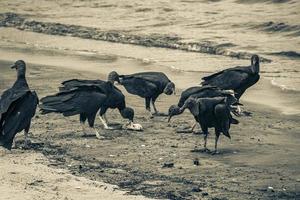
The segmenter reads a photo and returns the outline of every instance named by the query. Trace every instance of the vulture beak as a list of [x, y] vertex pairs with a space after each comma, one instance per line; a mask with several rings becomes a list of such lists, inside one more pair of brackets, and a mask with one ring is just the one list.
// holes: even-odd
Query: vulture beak
[[16, 69], [17, 68], [16, 64], [12, 64], [14, 65], [10, 66], [11, 69]]

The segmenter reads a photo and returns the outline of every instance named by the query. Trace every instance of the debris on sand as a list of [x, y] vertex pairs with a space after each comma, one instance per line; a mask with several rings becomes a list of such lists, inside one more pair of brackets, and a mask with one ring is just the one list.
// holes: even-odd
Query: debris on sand
[[197, 186], [196, 186], [192, 188], [192, 192], [202, 192], [202, 189]]
[[191, 126], [187, 125], [181, 125], [176, 128], [176, 133], [192, 133], [192, 131]]
[[273, 192], [275, 192], [274, 188], [272, 186], [268, 186], [268, 189], [266, 190]]
[[195, 166], [199, 166], [200, 164], [198, 157], [197, 159], [196, 157], [193, 161], [193, 163]]
[[202, 195], [203, 196], [207, 196], [210, 195], [206, 192], [203, 192]]
[[172, 162], [166, 162], [168, 163], [164, 163], [162, 167], [163, 168], [173, 168], [174, 167], [174, 163]]

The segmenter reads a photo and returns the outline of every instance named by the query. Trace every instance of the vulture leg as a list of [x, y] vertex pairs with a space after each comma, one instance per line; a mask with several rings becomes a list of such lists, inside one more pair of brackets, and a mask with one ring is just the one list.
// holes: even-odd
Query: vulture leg
[[106, 112], [103, 116], [103, 117], [107, 124], [109, 124], [108, 119], [107, 121]]
[[155, 105], [155, 102], [152, 98], [151, 102], [154, 112], [154, 114], [157, 114], [158, 112]]
[[93, 132], [96, 136], [98, 139], [103, 139], [103, 136], [100, 135], [98, 131], [94, 128], [94, 124], [96, 115], [96, 113], [92, 114], [92, 115], [88, 117], [88, 122], [90, 127], [93, 131]]
[[220, 135], [220, 132], [218, 131], [216, 131], [215, 142], [215, 149], [213, 153], [214, 154], [219, 154], [218, 150], [217, 149], [218, 140]]
[[16, 142], [14, 137], [12, 144], [12, 149], [16, 149], [17, 147]]
[[114, 128], [108, 126], [108, 123], [105, 115], [107, 108], [101, 108], [99, 114], [99, 118], [102, 123], [104, 127], [104, 129], [109, 129], [110, 130]]
[[145, 99], [145, 106], [147, 111], [149, 111], [150, 117], [151, 118], [153, 118], [153, 116], [151, 112], [150, 103], [151, 99], [147, 97]]
[[153, 97], [151, 98], [151, 102], [154, 112], [154, 114], [158, 114], [158, 110], [156, 109], [155, 102], [157, 98], [158, 97]]
[[204, 133], [204, 151], [208, 151], [207, 145], [207, 141], [208, 133]]
[[110, 130], [114, 128], [108, 126], [107, 119], [106, 121], [105, 117], [100, 115], [99, 118], [101, 121], [104, 127], [104, 129], [109, 129]]
[[87, 118], [85, 115], [81, 114], [80, 115], [80, 122], [84, 136], [87, 136], [87, 131], [85, 126], [85, 122]]
[[204, 136], [204, 151], [207, 152], [208, 151], [207, 144], [208, 130], [208, 128], [207, 127], [203, 127], [201, 126]]
[[80, 122], [84, 136], [87, 136], [87, 131], [86, 130], [85, 123], [84, 122]]
[[28, 128], [27, 126], [24, 130], [24, 137], [25, 135], [24, 144], [24, 148], [27, 148], [25, 149], [29, 148], [30, 140], [28, 137], [29, 129], [30, 129], [30, 125], [29, 123]]
[[192, 127], [191, 131], [194, 132], [194, 130], [197, 124], [197, 122], [195, 122], [192, 126]]

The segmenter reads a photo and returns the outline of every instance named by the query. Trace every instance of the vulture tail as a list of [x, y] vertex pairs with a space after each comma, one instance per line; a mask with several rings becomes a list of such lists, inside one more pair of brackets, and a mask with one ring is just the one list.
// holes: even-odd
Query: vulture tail
[[219, 127], [223, 134], [229, 138], [231, 138], [230, 133], [229, 135], [230, 123], [231, 118], [230, 113], [230, 111], [226, 105], [227, 104], [218, 104], [215, 108], [215, 113], [216, 119], [218, 123], [218, 127]]
[[72, 93], [64, 92], [62, 92], [55, 95], [49, 96], [47, 96], [41, 99], [40, 110], [41, 110], [41, 114], [56, 113], [61, 113], [65, 116], [69, 116], [73, 115], [78, 114], [76, 109], [73, 104], [68, 103], [68, 101], [72, 99], [76, 94]]

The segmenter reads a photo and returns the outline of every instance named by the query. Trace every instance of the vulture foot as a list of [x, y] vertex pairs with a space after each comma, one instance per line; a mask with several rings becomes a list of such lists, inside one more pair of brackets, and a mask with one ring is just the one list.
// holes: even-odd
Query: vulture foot
[[101, 139], [99, 140], [105, 139], [105, 137], [99, 134], [100, 133], [96, 130], [95, 129], [95, 134], [97, 139]]
[[211, 154], [213, 155], [217, 155], [221, 153], [217, 150], [213, 151]]

